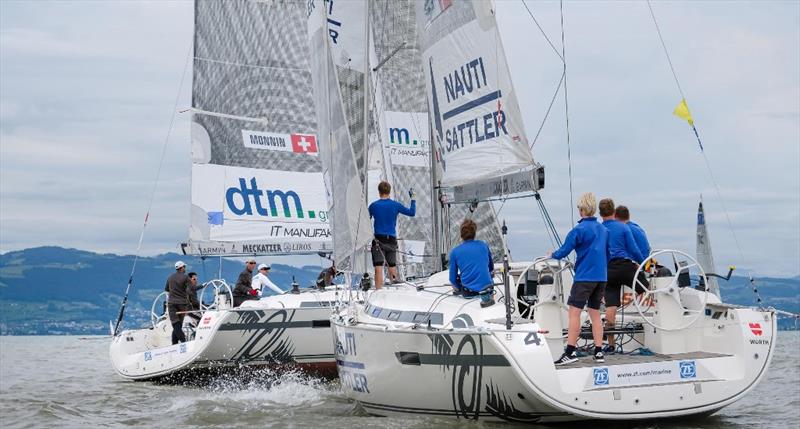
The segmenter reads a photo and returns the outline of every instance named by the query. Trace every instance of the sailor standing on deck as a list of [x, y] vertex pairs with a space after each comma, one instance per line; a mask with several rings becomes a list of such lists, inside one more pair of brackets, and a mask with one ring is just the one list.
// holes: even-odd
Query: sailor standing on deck
[[200, 312], [201, 308], [199, 300], [197, 297], [197, 291], [204, 288], [204, 285], [199, 285], [198, 280], [197, 273], [191, 271], [188, 275], [190, 283], [187, 289], [187, 295], [189, 303], [189, 307], [190, 313], [188, 313], [189, 318], [194, 319], [194, 326], [201, 318]]
[[576, 345], [580, 329], [580, 316], [584, 306], [588, 306], [588, 311], [592, 325], [592, 332], [595, 345], [593, 354], [595, 362], [605, 362], [602, 349], [603, 328], [599, 310], [607, 278], [608, 231], [594, 217], [596, 204], [594, 195], [590, 192], [582, 194], [578, 201], [577, 206], [581, 218], [578, 223], [568, 234], [561, 248], [550, 254], [552, 258], [561, 259], [567, 256], [573, 249], [577, 253], [574, 280], [567, 303], [569, 320], [567, 345], [561, 357], [553, 363], [557, 366], [566, 365], [577, 361]]
[[368, 208], [370, 216], [374, 219], [374, 239], [372, 243], [372, 258], [375, 271], [375, 281], [376, 289], [380, 289], [383, 284], [383, 266], [385, 262], [388, 266], [389, 274], [392, 281], [397, 280], [397, 249], [396, 226], [398, 213], [414, 218], [416, 210], [415, 194], [412, 189], [408, 191], [411, 201], [409, 209], [390, 198], [391, 186], [388, 182], [383, 181], [378, 184], [379, 199], [371, 203]]
[[233, 306], [236, 307], [240, 306], [244, 301], [252, 299], [257, 299], [258, 291], [252, 288], [252, 272], [256, 265], [255, 258], [251, 258], [246, 261], [245, 269], [240, 273], [233, 291]]
[[633, 235], [634, 240], [642, 255], [646, 258], [651, 253], [651, 248], [645, 232], [638, 224], [630, 220], [630, 214], [629, 210], [626, 206], [620, 205], [615, 208], [615, 218], [629, 226]]
[[187, 342], [182, 328], [183, 322], [186, 313], [189, 309], [189, 303], [188, 292], [190, 285], [189, 277], [185, 274], [186, 264], [181, 261], [177, 261], [174, 266], [176, 271], [169, 276], [165, 285], [165, 289], [168, 293], [168, 300], [167, 305], [169, 318], [172, 328], [171, 340], [173, 345], [182, 342]]
[[252, 279], [251, 285], [252, 289], [256, 289], [260, 296], [264, 291], [264, 286], [270, 289], [277, 294], [282, 294], [285, 292], [281, 289], [268, 278], [268, 275], [271, 268], [270, 265], [261, 263], [258, 267], [258, 272]]
[[[622, 285], [632, 286], [634, 276], [639, 266], [643, 262], [644, 257], [636, 243], [630, 227], [623, 222], [615, 218], [615, 210], [613, 199], [607, 198], [600, 201], [599, 210], [603, 220], [603, 224], [609, 232], [608, 281], [606, 287], [605, 297], [606, 315], [606, 325], [608, 329], [615, 329], [617, 309], [621, 303]], [[606, 353], [614, 353], [616, 348], [614, 334], [607, 334], [608, 344], [605, 350]], [[645, 286], [649, 285], [642, 272], [639, 279]]]

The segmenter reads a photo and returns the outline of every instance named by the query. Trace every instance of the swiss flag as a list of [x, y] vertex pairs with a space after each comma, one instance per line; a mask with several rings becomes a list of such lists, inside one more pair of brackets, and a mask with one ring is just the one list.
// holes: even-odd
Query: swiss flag
[[315, 135], [301, 134], [292, 134], [291, 137], [292, 148], [293, 152], [298, 153], [309, 153], [318, 154], [318, 149]]
[[762, 328], [760, 324], [761, 323], [749, 323], [749, 327], [752, 333], [757, 336], [761, 336], [763, 332]]

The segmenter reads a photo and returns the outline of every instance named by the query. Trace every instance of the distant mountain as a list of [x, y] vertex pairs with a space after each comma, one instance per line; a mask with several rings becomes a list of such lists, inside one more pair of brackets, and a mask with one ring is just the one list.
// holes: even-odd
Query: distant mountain
[[[108, 321], [116, 318], [134, 257], [54, 247], [39, 247], [0, 254], [0, 334], [104, 334], [108, 332]], [[219, 270], [217, 259], [203, 261], [199, 258], [169, 253], [152, 257], [139, 258], [125, 321], [127, 327], [149, 324], [150, 310], [154, 298], [163, 290], [166, 277], [174, 271], [174, 261], [181, 259], [189, 265], [190, 270], [198, 273], [202, 282], [217, 277]], [[758, 278], [755, 283], [765, 305], [796, 313], [800, 312], [800, 277], [788, 278]], [[303, 288], [312, 284], [321, 268], [312, 266], [298, 267], [273, 264], [269, 277], [282, 288], [289, 289], [293, 276]], [[758, 304], [748, 278], [734, 277], [728, 282], [720, 281], [725, 302], [749, 306]], [[243, 267], [242, 262], [223, 260], [222, 276], [232, 285]], [[782, 329], [797, 329], [795, 321], [783, 318], [779, 322]]]
[[[0, 254], [0, 334], [107, 334], [109, 320], [116, 319], [124, 290], [129, 277], [134, 257], [129, 255], [100, 254], [81, 250], [56, 247], [39, 247]], [[218, 278], [219, 268], [218, 258], [204, 260], [196, 257], [168, 253], [152, 257], [139, 258], [125, 318], [126, 326], [139, 326], [149, 322], [151, 306], [154, 298], [163, 291], [166, 278], [174, 271], [174, 262], [181, 259], [188, 264], [189, 271], [196, 271], [202, 281]], [[303, 288], [314, 283], [320, 267], [296, 267], [272, 263], [269, 278], [283, 289], [289, 289], [293, 276]], [[232, 287], [243, 267], [240, 261], [223, 260], [222, 276]]]

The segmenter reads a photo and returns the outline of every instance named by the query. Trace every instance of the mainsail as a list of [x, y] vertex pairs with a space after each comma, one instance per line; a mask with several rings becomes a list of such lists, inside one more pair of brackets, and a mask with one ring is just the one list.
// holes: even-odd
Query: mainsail
[[464, 217], [472, 217], [479, 226], [478, 238], [489, 242], [497, 261], [503, 252], [496, 216], [490, 203], [477, 203], [493, 196], [506, 195], [537, 190], [542, 186], [535, 174], [534, 164], [498, 30], [491, 2], [432, 0], [416, 3], [416, 15], [420, 47], [423, 51], [421, 60], [430, 112], [430, 118], [438, 176], [443, 187], [450, 187], [452, 202], [476, 202], [469, 210], [463, 205], [452, 204], [443, 214], [442, 222], [449, 230], [445, 235], [445, 249], [458, 241], [458, 225]]
[[697, 222], [697, 245], [696, 254], [698, 262], [706, 274], [707, 282], [706, 289], [711, 292], [720, 297], [720, 293], [718, 279], [708, 274], [716, 274], [715, 264], [712, 253], [711, 244], [706, 225], [702, 201], [698, 205]]
[[366, 65], [365, 32], [366, 11], [364, 2], [312, 1], [306, 3], [308, 42], [311, 52], [311, 64], [313, 87], [323, 172], [327, 189], [329, 213], [332, 224], [334, 250], [333, 255], [337, 267], [354, 271], [363, 269], [364, 257], [362, 253], [371, 239], [372, 233], [365, 201], [365, 153], [367, 146], [364, 136], [364, 109], [366, 90], [364, 69]]
[[304, 32], [305, 7], [295, 2], [258, 2], [243, 0], [227, 1], [195, 1], [194, 81], [193, 85], [191, 218], [189, 252], [204, 255], [313, 253], [332, 249], [323, 178], [318, 148], [317, 126], [311, 89], [309, 55]]
[[[399, 217], [397, 227], [400, 250], [400, 269], [403, 277], [426, 275], [439, 268], [437, 264], [439, 249], [435, 249], [433, 239], [434, 220], [432, 205], [440, 205], [431, 178], [430, 128], [421, 50], [419, 42], [415, 0], [381, 0], [372, 2], [370, 17], [373, 72], [372, 79], [375, 84], [373, 104], [382, 152], [383, 176], [392, 183], [395, 199], [406, 202], [406, 191], [413, 188], [417, 196], [417, 212], [414, 218]], [[443, 238], [458, 237], [458, 226], [465, 217], [474, 217], [485, 226], [479, 232], [480, 238], [489, 242], [497, 258], [502, 253], [499, 230], [490, 204], [481, 204], [471, 214], [465, 204], [457, 204], [444, 211], [451, 221], [443, 223], [451, 229], [450, 233], [439, 233]], [[445, 250], [457, 243], [457, 239], [444, 244]], [[370, 189], [378, 184], [369, 182]]]

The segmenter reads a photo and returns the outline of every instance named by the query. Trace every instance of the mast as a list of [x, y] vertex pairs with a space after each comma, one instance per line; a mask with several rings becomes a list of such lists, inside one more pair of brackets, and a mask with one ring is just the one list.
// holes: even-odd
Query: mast
[[[369, 86], [370, 82], [369, 77], [371, 72], [370, 67], [369, 43], [370, 39], [369, 35], [370, 21], [370, 0], [364, 0], [365, 4], [364, 45], [364, 85], [363, 116], [363, 184], [362, 189], [364, 197], [365, 207], [369, 206], [368, 180], [369, 160], [369, 103], [370, 95]], [[366, 274], [369, 265], [369, 256], [365, 249], [364, 254], [364, 270]]]

